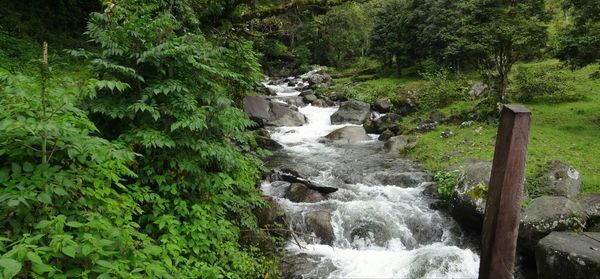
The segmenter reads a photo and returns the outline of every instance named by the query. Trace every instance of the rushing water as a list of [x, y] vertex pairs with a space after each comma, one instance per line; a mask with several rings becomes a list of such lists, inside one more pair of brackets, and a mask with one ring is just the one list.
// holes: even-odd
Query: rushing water
[[[299, 127], [279, 127], [271, 130], [271, 137], [284, 146], [283, 150], [274, 153], [267, 163], [273, 168], [290, 167], [317, 184], [340, 188], [337, 192], [330, 194], [327, 200], [315, 203], [295, 203], [285, 198], [286, 189], [283, 183], [263, 182], [262, 189], [265, 194], [273, 196], [286, 212], [287, 218], [296, 232], [305, 232], [298, 235], [298, 241], [290, 241], [285, 249], [289, 257], [298, 256], [293, 264], [302, 265], [295, 274], [302, 271], [302, 278], [476, 278], [479, 265], [479, 256], [471, 249], [457, 224], [444, 213], [430, 208], [431, 200], [422, 193], [430, 183], [430, 175], [413, 162], [382, 152], [382, 143], [376, 140], [376, 135], [371, 135], [372, 140], [351, 144], [343, 144], [321, 140], [326, 134], [347, 125], [331, 125], [330, 117], [338, 107], [318, 108], [309, 105], [298, 109], [307, 117], [308, 123]], [[329, 213], [335, 238], [331, 245], [325, 245], [308, 229], [306, 215], [316, 211]], [[280, 102], [299, 94], [295, 87], [285, 85], [267, 85], [276, 91]]]

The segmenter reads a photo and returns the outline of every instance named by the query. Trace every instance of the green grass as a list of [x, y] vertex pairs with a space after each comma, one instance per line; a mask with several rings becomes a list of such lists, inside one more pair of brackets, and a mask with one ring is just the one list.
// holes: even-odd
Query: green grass
[[[567, 73], [571, 90], [584, 96], [580, 101], [557, 103], [549, 103], [542, 100], [525, 104], [532, 112], [532, 122], [526, 173], [529, 180], [533, 179], [541, 172], [548, 161], [558, 159], [574, 167], [582, 173], [585, 193], [600, 192], [600, 79], [589, 79], [590, 74], [598, 70], [598, 64]], [[471, 159], [492, 160], [494, 151], [497, 126], [486, 123], [476, 122], [470, 127], [461, 129], [456, 125], [441, 125], [429, 133], [410, 135], [417, 138], [418, 145], [404, 156], [418, 161], [431, 171], [445, 170]], [[393, 98], [392, 94], [402, 94], [397, 89], [410, 84], [418, 84], [417, 79], [389, 78], [380, 79], [351, 85], [345, 92], [354, 93], [356, 98], [368, 101], [384, 96]], [[467, 111], [475, 105], [476, 101], [458, 101], [440, 110], [449, 115], [450, 110]], [[402, 125], [408, 128], [414, 128], [420, 120], [428, 114], [422, 113], [404, 118]], [[528, 67], [558, 67], [560, 63], [554, 59], [540, 62], [523, 64]], [[446, 129], [453, 131], [454, 136], [442, 139], [439, 134]], [[481, 127], [481, 133], [476, 133], [477, 127]], [[349, 79], [338, 82], [349, 82]]]

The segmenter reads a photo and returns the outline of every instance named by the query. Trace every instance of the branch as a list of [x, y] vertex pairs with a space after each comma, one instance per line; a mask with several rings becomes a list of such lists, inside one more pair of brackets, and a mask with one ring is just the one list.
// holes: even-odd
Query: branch
[[262, 19], [283, 14], [293, 9], [299, 9], [308, 6], [313, 5], [324, 6], [328, 7], [340, 5], [344, 3], [352, 1], [353, 0], [303, 0], [299, 1], [293, 1], [292, 3], [286, 4], [266, 10], [253, 12], [242, 15], [232, 19], [233, 23], [242, 23], [250, 21], [256, 19]]

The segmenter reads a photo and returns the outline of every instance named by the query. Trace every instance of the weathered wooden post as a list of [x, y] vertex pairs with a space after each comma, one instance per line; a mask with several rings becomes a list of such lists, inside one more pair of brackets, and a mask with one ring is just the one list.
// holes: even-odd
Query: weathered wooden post
[[480, 279], [505, 279], [513, 278], [513, 272], [517, 242], [524, 176], [531, 118], [531, 113], [526, 107], [515, 105], [505, 105], [502, 111], [501, 119], [497, 135], [495, 151], [486, 204], [486, 208], [482, 234], [482, 248], [479, 275]]

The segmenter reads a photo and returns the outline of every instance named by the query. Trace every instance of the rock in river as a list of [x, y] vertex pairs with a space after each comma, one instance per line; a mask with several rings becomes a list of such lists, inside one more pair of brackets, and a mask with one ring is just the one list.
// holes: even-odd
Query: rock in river
[[339, 124], [348, 123], [361, 125], [369, 116], [370, 112], [370, 105], [366, 103], [359, 101], [353, 100], [342, 103], [338, 111], [334, 113], [331, 117], [331, 124]]
[[347, 126], [336, 130], [330, 133], [326, 137], [327, 139], [337, 141], [357, 142], [371, 139], [367, 134], [364, 128], [359, 126]]

